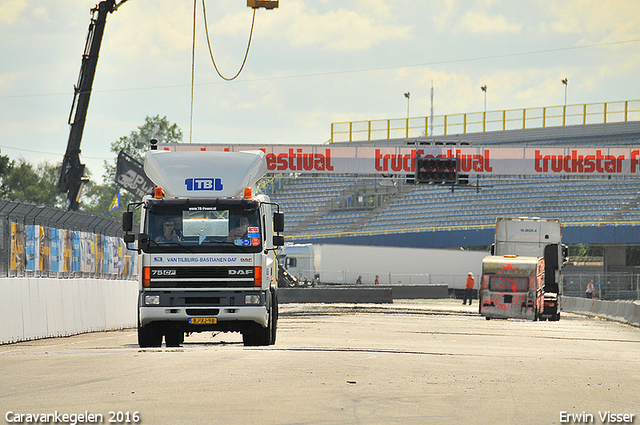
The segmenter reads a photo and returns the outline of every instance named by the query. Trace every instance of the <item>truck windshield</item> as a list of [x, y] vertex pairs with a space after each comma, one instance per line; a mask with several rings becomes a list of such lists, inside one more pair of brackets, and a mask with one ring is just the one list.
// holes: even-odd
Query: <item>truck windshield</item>
[[259, 252], [262, 248], [263, 233], [257, 202], [217, 202], [213, 204], [197, 204], [192, 201], [188, 203], [182, 202], [178, 203], [165, 201], [150, 205], [144, 226], [144, 231], [149, 237], [148, 252]]
[[527, 292], [529, 288], [529, 282], [527, 277], [523, 276], [505, 275], [499, 275], [489, 276], [489, 290], [496, 292]]

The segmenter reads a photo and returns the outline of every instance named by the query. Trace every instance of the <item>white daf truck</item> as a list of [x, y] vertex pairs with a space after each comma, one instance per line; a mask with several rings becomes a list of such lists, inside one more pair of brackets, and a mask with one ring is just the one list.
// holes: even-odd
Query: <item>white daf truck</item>
[[[285, 229], [283, 215], [267, 196], [255, 194], [255, 184], [267, 171], [265, 156], [261, 151], [237, 152], [190, 151], [176, 152], [156, 150], [152, 140], [152, 146], [145, 159], [144, 170], [157, 187], [153, 196], [146, 196], [141, 203], [130, 204], [123, 218], [123, 229], [126, 233], [125, 241], [136, 244], [139, 256], [138, 342], [141, 347], [160, 347], [164, 336], [166, 346], [178, 346], [184, 342], [185, 333], [208, 331], [242, 332], [244, 346], [275, 344], [278, 312], [276, 248], [284, 244], [284, 237], [277, 234]], [[133, 211], [136, 207], [141, 210], [140, 233], [132, 234]]]
[[[561, 269], [566, 262], [567, 252], [567, 247], [562, 245], [561, 239], [561, 220], [532, 217], [498, 217], [496, 222], [494, 243], [491, 250], [493, 255], [499, 256], [514, 255], [525, 257], [544, 258], [544, 307], [537, 318], [544, 320], [560, 320], [562, 288], [562, 276]], [[482, 305], [488, 301], [481, 299], [481, 313]]]

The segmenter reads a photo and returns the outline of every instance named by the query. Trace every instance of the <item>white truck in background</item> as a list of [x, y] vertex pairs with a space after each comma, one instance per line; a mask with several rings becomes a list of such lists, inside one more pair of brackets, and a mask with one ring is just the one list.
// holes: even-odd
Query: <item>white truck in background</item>
[[[140, 347], [160, 347], [163, 336], [168, 347], [183, 344], [185, 333], [208, 331], [241, 332], [246, 346], [275, 344], [278, 312], [276, 247], [284, 244], [284, 237], [277, 234], [285, 229], [283, 215], [267, 196], [254, 194], [256, 182], [267, 172], [265, 155], [262, 151], [239, 152], [190, 151], [174, 152], [157, 150], [152, 140], [151, 150], [145, 156], [144, 171], [157, 187], [154, 196], [146, 196], [142, 202], [131, 204], [123, 216], [123, 229], [126, 233], [125, 240], [129, 243], [137, 242], [139, 257], [138, 340]], [[131, 234], [134, 208], [141, 209], [140, 234]]]
[[278, 251], [279, 264], [300, 282], [310, 282], [322, 284], [355, 284], [360, 275], [363, 285], [373, 285], [377, 276], [380, 285], [447, 285], [450, 291], [457, 290], [464, 290], [467, 273], [471, 271], [476, 276], [480, 276], [482, 259], [487, 255], [487, 251], [471, 251], [456, 249], [441, 249], [351, 245], [345, 244], [287, 244]]
[[[560, 320], [562, 291], [563, 287], [561, 269], [566, 262], [567, 252], [567, 247], [562, 245], [561, 228], [560, 220], [531, 217], [500, 217], [496, 219], [494, 244], [491, 249], [491, 253], [496, 256], [511, 256], [515, 255], [523, 257], [544, 258], [544, 308], [539, 315], [539, 319]], [[483, 303], [488, 303], [487, 299], [480, 298], [480, 312], [482, 313]], [[505, 266], [510, 261], [506, 259]]]

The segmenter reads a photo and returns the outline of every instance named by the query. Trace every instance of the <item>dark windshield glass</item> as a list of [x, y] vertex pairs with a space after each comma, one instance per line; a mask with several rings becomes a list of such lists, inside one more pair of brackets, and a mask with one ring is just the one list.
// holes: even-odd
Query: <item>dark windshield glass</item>
[[145, 224], [145, 233], [150, 236], [149, 252], [259, 252], [262, 247], [262, 236], [257, 203], [243, 203], [239, 202], [225, 203], [220, 202], [215, 205], [200, 205], [164, 202], [150, 205]]

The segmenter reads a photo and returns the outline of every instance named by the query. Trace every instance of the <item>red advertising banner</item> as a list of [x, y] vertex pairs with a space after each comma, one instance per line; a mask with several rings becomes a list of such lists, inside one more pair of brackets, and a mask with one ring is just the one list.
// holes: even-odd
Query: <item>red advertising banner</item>
[[342, 174], [346, 173], [369, 174], [414, 174], [416, 157], [458, 158], [458, 172], [470, 175], [551, 175], [636, 176], [640, 175], [640, 149], [633, 147], [625, 148], [613, 147], [564, 147], [560, 148], [536, 147], [450, 146], [433, 146], [417, 147], [377, 146], [302, 145], [189, 144], [160, 144], [158, 149], [170, 151], [234, 151], [261, 150], [265, 152], [269, 172], [278, 173], [289, 173]]

